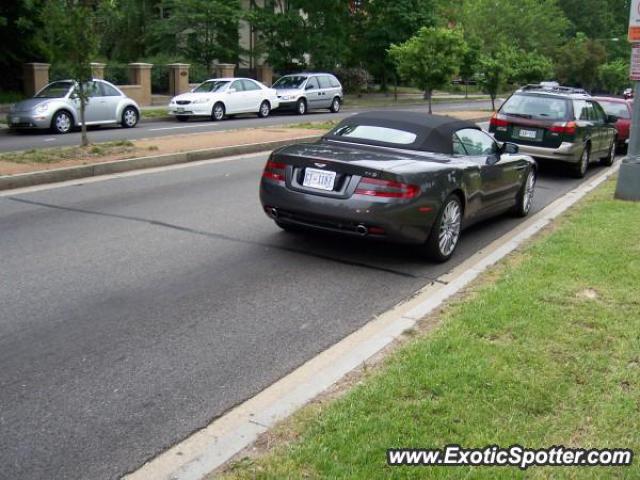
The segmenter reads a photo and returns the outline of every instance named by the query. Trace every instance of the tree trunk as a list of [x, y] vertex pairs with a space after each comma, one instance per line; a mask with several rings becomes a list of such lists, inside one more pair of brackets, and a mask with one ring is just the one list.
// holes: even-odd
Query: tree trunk
[[495, 105], [496, 94], [491, 94], [492, 109], [495, 113], [496, 110]]
[[465, 79], [464, 83], [465, 81], [465, 99], [468, 99], [468, 83]]
[[81, 144], [84, 148], [89, 145], [87, 134], [87, 128], [85, 120], [85, 114], [86, 100], [83, 94], [80, 99], [80, 106], [81, 128]]
[[431, 114], [432, 114], [432, 91], [431, 89], [427, 89], [426, 91], [425, 89], [425, 96], [428, 100], [428, 113]]

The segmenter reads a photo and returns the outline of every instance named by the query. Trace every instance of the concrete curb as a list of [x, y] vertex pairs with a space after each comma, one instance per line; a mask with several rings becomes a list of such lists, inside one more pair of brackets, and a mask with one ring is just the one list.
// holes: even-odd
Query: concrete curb
[[317, 140], [321, 137], [316, 134], [304, 137], [291, 139], [213, 148], [177, 153], [120, 160], [89, 165], [77, 166], [5, 176], [0, 176], [0, 190], [16, 189], [43, 184], [60, 182], [84, 178], [125, 172], [134, 170], [151, 168], [238, 155], [250, 154], [275, 149], [287, 145], [297, 143], [312, 142]]
[[406, 331], [468, 285], [483, 272], [530, 239], [582, 198], [619, 170], [620, 162], [613, 167], [587, 181], [558, 199], [435, 281], [428, 284], [409, 298], [369, 322], [363, 327], [308, 361], [300, 367], [202, 429], [126, 476], [123, 480], [199, 480], [219, 468], [281, 420], [287, 417], [396, 340]]

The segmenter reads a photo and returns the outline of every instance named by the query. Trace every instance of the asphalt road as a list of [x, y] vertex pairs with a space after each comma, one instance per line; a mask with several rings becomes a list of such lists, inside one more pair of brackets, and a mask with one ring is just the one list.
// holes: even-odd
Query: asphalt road
[[[119, 140], [132, 140], [146, 138], [153, 138], [186, 133], [211, 132], [243, 128], [254, 128], [262, 126], [277, 126], [294, 123], [326, 121], [343, 118], [352, 114], [363, 111], [381, 109], [380, 108], [346, 109], [336, 115], [326, 111], [313, 111], [303, 117], [290, 113], [274, 111], [272, 115], [265, 119], [258, 118], [254, 115], [241, 115], [219, 122], [215, 122], [205, 119], [193, 119], [186, 123], [181, 123], [175, 120], [154, 120], [142, 121], [136, 128], [126, 129], [115, 126], [106, 126], [90, 130], [89, 137], [92, 142], [103, 142]], [[80, 144], [80, 132], [74, 132], [64, 135], [55, 135], [47, 131], [36, 131], [12, 132], [5, 128], [0, 130], [0, 152], [25, 150], [59, 146], [74, 146]], [[454, 101], [456, 102], [438, 103], [433, 105], [434, 112], [446, 110], [452, 111], [474, 109], [490, 109], [490, 101]], [[425, 106], [406, 106], [384, 107], [391, 110], [410, 110], [427, 111]]]
[[[265, 156], [259, 155], [226, 162], [210, 163], [27, 193], [0, 195], [0, 478], [13, 480], [112, 479], [132, 470], [313, 357], [517, 225], [521, 221], [505, 216], [465, 231], [455, 257], [445, 265], [428, 264], [408, 248], [321, 235], [293, 235], [280, 231], [260, 210], [257, 187]], [[536, 211], [580, 183], [561, 172], [544, 170], [534, 199]]]

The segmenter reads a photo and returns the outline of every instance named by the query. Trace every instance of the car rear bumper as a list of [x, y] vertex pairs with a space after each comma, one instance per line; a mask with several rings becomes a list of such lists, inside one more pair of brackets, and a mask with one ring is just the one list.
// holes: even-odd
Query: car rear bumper
[[549, 148], [518, 144], [519, 148], [519, 153], [542, 159], [553, 160], [569, 163], [578, 163], [582, 152], [582, 145], [575, 143], [564, 142], [557, 148]]
[[292, 191], [271, 181], [262, 180], [260, 191], [260, 198], [266, 214], [280, 224], [297, 226], [309, 229], [386, 240], [399, 243], [420, 244], [427, 240], [437, 213], [438, 206], [433, 204], [428, 208], [423, 200], [407, 201], [394, 201], [390, 199], [377, 199], [365, 196], [355, 195], [347, 199], [338, 199]]

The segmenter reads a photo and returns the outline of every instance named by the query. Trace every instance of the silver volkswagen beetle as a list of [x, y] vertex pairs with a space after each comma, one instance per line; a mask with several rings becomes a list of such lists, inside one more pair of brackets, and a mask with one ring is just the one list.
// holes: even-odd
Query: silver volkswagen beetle
[[[76, 82], [72, 80], [53, 81], [35, 94], [33, 98], [21, 101], [12, 106], [7, 117], [7, 123], [10, 129], [48, 129], [61, 134], [68, 133], [73, 128], [81, 125], [80, 114], [80, 101], [76, 93]], [[103, 80], [93, 79], [84, 85], [89, 97], [85, 110], [85, 120], [87, 125], [96, 125], [119, 124], [126, 128], [135, 127], [138, 122], [140, 114], [140, 109], [137, 103], [112, 84]]]

